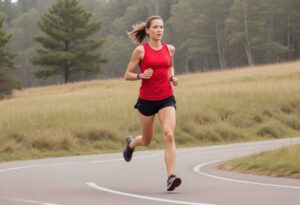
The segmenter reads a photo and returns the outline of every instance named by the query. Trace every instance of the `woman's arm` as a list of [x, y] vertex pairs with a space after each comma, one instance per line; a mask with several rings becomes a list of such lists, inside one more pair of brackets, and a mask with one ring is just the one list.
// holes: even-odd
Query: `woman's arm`
[[127, 80], [131, 81], [138, 80], [140, 78], [139, 74], [134, 72], [134, 70], [138, 65], [141, 59], [143, 58], [144, 50], [142, 46], [139, 46], [135, 48], [131, 56], [131, 58], [126, 70], [124, 77]]
[[174, 66], [174, 62], [173, 58], [175, 53], [175, 47], [172, 45], [168, 45], [168, 47], [171, 57], [172, 62], [171, 65], [169, 72], [170, 72], [170, 79], [173, 85], [176, 86], [178, 85], [178, 80], [175, 76]]
[[132, 54], [131, 58], [126, 70], [124, 77], [127, 80], [132, 81], [142, 79], [147, 79], [151, 78], [153, 71], [151, 68], [147, 69], [142, 73], [135, 73], [134, 70], [138, 65], [141, 59], [142, 61], [144, 54], [144, 50], [143, 46], [139, 46], [137, 47], [136, 47]]

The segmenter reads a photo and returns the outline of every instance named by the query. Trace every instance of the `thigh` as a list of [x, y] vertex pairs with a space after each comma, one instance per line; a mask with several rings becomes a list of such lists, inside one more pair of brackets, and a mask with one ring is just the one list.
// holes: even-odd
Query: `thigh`
[[167, 106], [169, 107], [165, 107], [159, 110], [158, 114], [159, 120], [161, 124], [162, 128], [164, 132], [169, 131], [174, 132], [176, 124], [176, 116], [175, 107], [171, 106]]
[[141, 124], [142, 133], [142, 137], [144, 137], [148, 139], [151, 139], [153, 134], [153, 127], [155, 115], [151, 116], [146, 116], [142, 114], [139, 111], [140, 126]]

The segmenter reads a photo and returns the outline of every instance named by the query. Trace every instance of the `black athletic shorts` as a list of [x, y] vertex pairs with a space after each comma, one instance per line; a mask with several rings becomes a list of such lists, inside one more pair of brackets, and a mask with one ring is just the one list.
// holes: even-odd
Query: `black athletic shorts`
[[165, 99], [156, 101], [146, 100], [139, 98], [138, 98], [137, 102], [134, 107], [134, 108], [138, 109], [140, 113], [146, 116], [151, 116], [157, 114], [160, 109], [171, 106], [172, 107], [176, 108], [176, 101], [174, 96], [173, 95]]

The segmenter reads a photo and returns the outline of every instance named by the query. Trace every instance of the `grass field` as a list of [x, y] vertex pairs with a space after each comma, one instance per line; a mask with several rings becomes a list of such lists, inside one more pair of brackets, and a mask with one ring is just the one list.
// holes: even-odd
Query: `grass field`
[[[120, 79], [111, 79], [45, 87], [26, 89], [15, 92], [11, 99], [0, 101], [0, 161], [16, 160], [69, 155], [74, 155], [121, 151], [124, 138], [129, 134], [136, 135], [140, 133], [138, 117], [136, 111], [133, 107], [138, 96], [140, 81], [130, 82]], [[257, 140], [296, 136], [300, 134], [300, 62], [289, 63], [205, 73], [200, 73], [178, 76], [181, 84], [174, 89], [177, 102], [177, 125], [175, 134], [178, 147], [196, 146]], [[155, 135], [150, 148], [156, 149], [163, 148], [162, 138], [158, 121], [156, 121], [154, 131]]]
[[264, 152], [246, 157], [232, 160], [227, 162], [222, 163], [219, 167], [223, 169], [232, 171], [232, 170], [245, 173], [264, 175], [282, 177], [288, 177], [293, 178], [300, 179], [300, 145], [295, 145], [287, 147], [267, 152]]

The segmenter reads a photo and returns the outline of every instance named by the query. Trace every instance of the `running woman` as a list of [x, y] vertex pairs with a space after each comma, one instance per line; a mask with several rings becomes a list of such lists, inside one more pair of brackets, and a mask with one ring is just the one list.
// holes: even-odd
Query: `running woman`
[[[124, 78], [129, 81], [142, 80], [139, 92], [139, 97], [135, 106], [138, 111], [142, 132], [140, 136], [135, 137], [130, 136], [126, 138], [123, 154], [125, 161], [130, 162], [134, 151], [137, 146], [148, 146], [151, 142], [153, 134], [153, 128], [155, 116], [157, 113], [162, 129], [165, 148], [165, 161], [168, 175], [167, 182], [167, 191], [172, 191], [181, 184], [181, 179], [175, 175], [176, 148], [174, 134], [176, 123], [176, 112], [175, 114], [176, 103], [171, 84], [178, 86], [178, 80], [174, 75], [173, 58], [175, 51], [175, 47], [162, 42], [162, 38], [164, 33], [164, 25], [161, 16], [151, 16], [143, 23], [135, 24], [132, 31], [127, 33], [134, 44], [138, 44], [133, 52], [125, 73]], [[139, 66], [140, 72], [134, 72], [137, 66]], [[146, 43], [142, 41], [148, 36]]]

